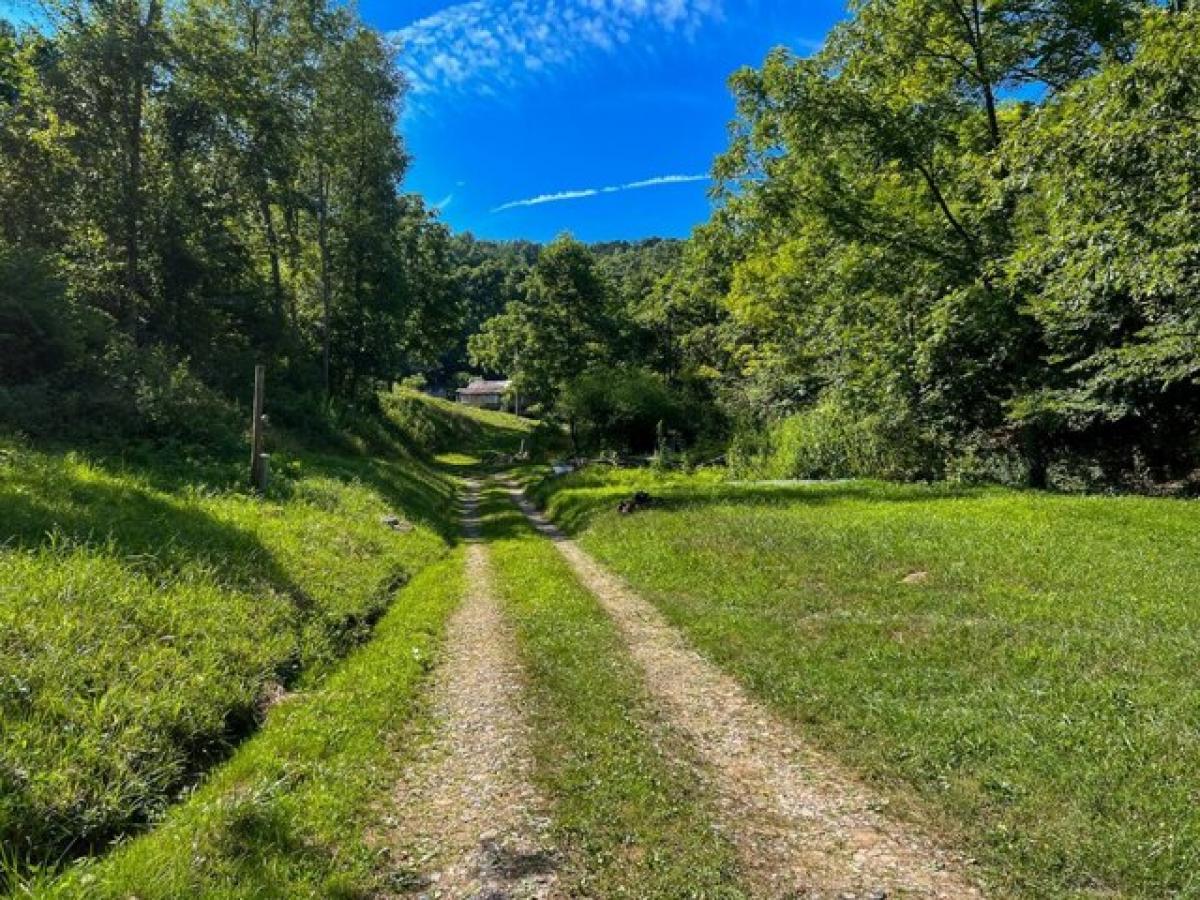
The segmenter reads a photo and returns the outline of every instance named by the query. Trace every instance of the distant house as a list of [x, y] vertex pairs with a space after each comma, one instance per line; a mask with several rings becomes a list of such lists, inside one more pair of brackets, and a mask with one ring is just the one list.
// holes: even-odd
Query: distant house
[[474, 379], [466, 386], [457, 390], [458, 402], [475, 407], [494, 410], [502, 410], [506, 404], [506, 396], [511, 386], [511, 381], [507, 380], [492, 381], [481, 379]]

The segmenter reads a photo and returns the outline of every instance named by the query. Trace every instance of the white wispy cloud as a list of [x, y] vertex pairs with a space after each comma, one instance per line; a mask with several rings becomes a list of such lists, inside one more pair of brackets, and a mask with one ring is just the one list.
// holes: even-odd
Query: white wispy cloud
[[439, 211], [442, 211], [449, 207], [453, 201], [455, 195], [452, 193], [446, 196], [439, 201], [433, 204], [433, 208]]
[[710, 180], [708, 175], [665, 175], [634, 182], [621, 186], [622, 190], [634, 189], [673, 184], [696, 182]]
[[491, 210], [495, 213], [515, 208], [536, 206], [544, 204], [574, 200], [631, 190], [643, 189], [657, 186], [697, 182], [710, 180], [708, 175], [663, 175], [619, 185], [579, 189], [539, 195], [534, 197], [507, 202]]
[[489, 97], [527, 80], [579, 63], [591, 55], [619, 52], [658, 36], [674, 34], [690, 40], [704, 23], [722, 18], [723, 0], [473, 0], [452, 5], [391, 34], [400, 46], [399, 61], [419, 106], [421, 95], [450, 92], [475, 93]]

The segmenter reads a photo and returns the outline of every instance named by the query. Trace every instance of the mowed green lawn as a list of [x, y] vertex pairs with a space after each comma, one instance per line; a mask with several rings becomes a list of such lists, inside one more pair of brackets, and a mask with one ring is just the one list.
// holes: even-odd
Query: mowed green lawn
[[[667, 477], [597, 470], [545, 482], [535, 495], [590, 550], [638, 587], [707, 654], [803, 728], [819, 746], [885, 787], [897, 814], [919, 818], [973, 853], [1000, 897], [1200, 897], [1200, 504], [1176, 501], [853, 483], [812, 486], [737, 486], [708, 475]], [[612, 511], [618, 499], [641, 487], [663, 501], [650, 511], [623, 518]]]

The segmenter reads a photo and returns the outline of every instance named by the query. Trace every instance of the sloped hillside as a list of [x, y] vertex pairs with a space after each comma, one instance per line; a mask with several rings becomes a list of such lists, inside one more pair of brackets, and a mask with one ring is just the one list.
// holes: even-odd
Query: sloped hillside
[[15, 437], [0, 438], [0, 733], [0, 858], [15, 875], [44, 864], [101, 852], [115, 839], [153, 824], [186, 788], [252, 734], [279, 699], [321, 683], [344, 655], [367, 639], [399, 589], [453, 547], [455, 480], [429, 453], [442, 446], [473, 457], [520, 444], [536, 427], [515, 417], [467, 412], [411, 393], [385, 397], [383, 418], [318, 446], [293, 435], [276, 435], [268, 496], [254, 496], [243, 484], [243, 460], [173, 448], [124, 453], [41, 447]]

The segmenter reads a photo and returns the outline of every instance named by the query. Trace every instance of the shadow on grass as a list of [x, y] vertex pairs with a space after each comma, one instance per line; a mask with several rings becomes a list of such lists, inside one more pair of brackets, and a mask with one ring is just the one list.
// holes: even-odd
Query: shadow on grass
[[[126, 467], [111, 469], [95, 460], [85, 466], [64, 454], [24, 450], [9, 466], [0, 458], [0, 549], [23, 550], [83, 548], [118, 560], [130, 570], [159, 580], [199, 568], [214, 573], [227, 588], [254, 596], [270, 585], [293, 603], [297, 646], [303, 648], [309, 627], [323, 631], [326, 643], [340, 657], [370, 637], [375, 623], [412, 572], [393, 571], [366, 608], [335, 621], [324, 615], [256, 533], [206, 512], [193, 497], [172, 497], [150, 488], [145, 472]], [[0, 839], [0, 895], [6, 883], [42, 865], [58, 866], [77, 858], [102, 852], [113, 840], [143, 829], [165, 800], [229, 758], [262, 725], [264, 709], [256, 701], [224, 707], [218, 720], [198, 731], [161, 735], [174, 744], [184, 769], [161, 792], [100, 826], [51, 826], [26, 779], [0, 777], [0, 814]], [[417, 463], [359, 457], [344, 461], [331, 457], [310, 457], [308, 470], [337, 480], [362, 482], [412, 520], [427, 525], [449, 543], [456, 539], [452, 481]], [[290, 655], [270, 675], [285, 686], [301, 674], [306, 660]]]
[[752, 483], [706, 482], [691, 484], [675, 481], [632, 483], [588, 477], [582, 479], [552, 478], [533, 484], [528, 494], [540, 508], [553, 507], [555, 524], [572, 537], [586, 529], [596, 516], [615, 510], [619, 502], [640, 489], [653, 495], [651, 510], [676, 512], [722, 506], [740, 506], [764, 508], [780, 508], [797, 505], [816, 506], [858, 501], [872, 503], [923, 503], [981, 498], [989, 489], [965, 486], [881, 483], [858, 481], [775, 483]]
[[[372, 489], [392, 507], [414, 523], [423, 526], [436, 534], [450, 547], [458, 541], [458, 526], [454, 505], [457, 489], [453, 476], [459, 473], [421, 458], [393, 453], [389, 459], [365, 456], [346, 458], [323, 455], [306, 456], [301, 460], [308, 472], [346, 482], [357, 481]], [[272, 491], [278, 496], [286, 496], [291, 487], [285, 483], [281, 483]]]
[[[100, 448], [85, 464], [65, 450], [0, 445], [0, 549], [32, 550], [47, 547], [85, 547], [120, 560], [135, 571], [155, 577], [170, 576], [196, 567], [213, 572], [228, 586], [253, 594], [268, 584], [295, 600], [299, 628], [303, 629], [315, 607], [255, 532], [208, 512], [199, 499], [205, 490], [238, 491], [244, 474], [242, 462], [221, 450], [208, 459], [191, 459], [160, 447]], [[421, 452], [395, 428], [389, 428], [385, 440], [347, 443], [344, 453], [324, 445], [318, 451], [280, 436], [280, 446], [286, 447], [268, 497], [286, 502], [298, 486], [301, 473], [346, 483], [359, 482], [414, 524], [422, 525], [451, 547], [459, 541], [457, 481], [488, 469], [468, 454], [483, 448], [519, 446], [522, 432], [473, 421], [454, 433], [459, 453], [441, 462]], [[137, 810], [82, 839], [63, 833], [34, 847], [0, 827], [0, 894], [6, 880], [42, 863], [56, 867], [72, 859], [102, 851], [111, 839], [138, 831], [149, 821], [149, 810]], [[186, 758], [187, 771], [151, 804], [194, 782], [231, 755], [262, 724], [261, 708], [225, 708], [223, 721], [199, 733], [177, 737], [176, 744]], [[257, 842], [273, 846], [268, 855], [292, 858], [306, 851], [270, 821], [246, 821]], [[370, 637], [371, 627], [389, 603], [381, 597], [371, 605], [372, 619], [342, 623], [358, 644]], [[270, 876], [262, 861], [246, 860], [245, 883], [267, 885]], [[0, 785], [11, 801], [10, 808], [37, 814], [33, 803], [20, 800], [21, 785]], [[399, 573], [380, 590], [390, 595], [411, 573]], [[7, 858], [18, 842], [23, 842], [19, 857]], [[351, 649], [334, 634], [329, 637], [344, 651]], [[288, 456], [298, 461], [295, 470], [289, 469]], [[326, 623], [322, 627], [336, 630], [339, 623]], [[276, 506], [271, 514], [288, 514]]]
[[303, 613], [312, 603], [275, 561], [270, 551], [255, 534], [226, 522], [188, 504], [157, 495], [139, 484], [124, 484], [100, 468], [93, 477], [80, 477], [61, 461], [51, 457], [45, 464], [0, 474], [0, 546], [25, 550], [57, 544], [84, 546], [111, 553], [136, 570], [152, 575], [172, 575], [195, 563], [221, 572], [231, 586], [250, 591], [267, 582], [288, 595]]
[[[235, 888], [239, 896], [281, 899], [292, 897], [295, 885], [280, 877], [280, 870], [299, 870], [314, 873], [335, 872], [337, 854], [333, 849], [318, 845], [296, 830], [294, 817], [272, 805], [249, 804], [232, 812], [222, 839], [221, 856], [230, 868], [227, 879]], [[334, 900], [364, 900], [372, 894], [342, 885], [323, 884], [321, 896]]]

